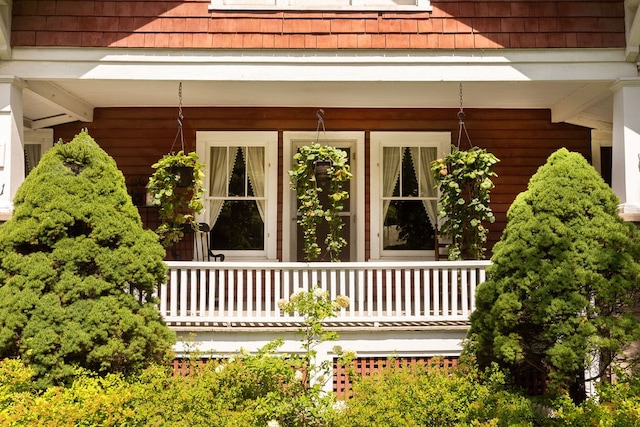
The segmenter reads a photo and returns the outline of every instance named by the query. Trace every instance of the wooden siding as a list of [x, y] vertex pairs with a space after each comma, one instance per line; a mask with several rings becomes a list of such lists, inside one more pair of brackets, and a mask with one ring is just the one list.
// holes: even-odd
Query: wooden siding
[[40, 0], [14, 0], [11, 44], [15, 46], [43, 46], [166, 48], [337, 49], [426, 49], [551, 48], [608, 48], [625, 46], [624, 2], [620, 0], [509, 1], [481, 0], [432, 0], [433, 12], [406, 13], [386, 12], [241, 12], [212, 12], [208, 10], [209, 0], [168, 1]]
[[[497, 223], [490, 225], [490, 247], [499, 239], [506, 222], [506, 212], [516, 195], [525, 190], [529, 179], [554, 151], [562, 147], [581, 153], [590, 161], [590, 129], [562, 123], [550, 123], [550, 110], [466, 109], [465, 123], [472, 143], [489, 150], [502, 161], [494, 167], [499, 176], [495, 180], [496, 187], [491, 194], [492, 206]], [[83, 128], [87, 128], [91, 136], [112, 156], [128, 179], [141, 178], [143, 183], [152, 172], [151, 165], [171, 149], [177, 130], [177, 108], [97, 108], [92, 123], [75, 122], [54, 127], [55, 140], [69, 140]], [[459, 126], [456, 109], [346, 109], [324, 108], [327, 131], [365, 131], [366, 190], [365, 203], [369, 206], [370, 183], [368, 178], [369, 162], [369, 131], [451, 131], [453, 144], [457, 143]], [[314, 108], [184, 108], [184, 131], [186, 150], [195, 150], [195, 134], [197, 130], [248, 130], [315, 131], [317, 123]], [[282, 240], [282, 173], [279, 173], [278, 214], [278, 255], [281, 260]], [[365, 218], [365, 258], [369, 259], [370, 251], [369, 240], [370, 218], [368, 208]], [[279, 171], [282, 167], [282, 133], [279, 137]], [[461, 148], [468, 142], [463, 137]]]

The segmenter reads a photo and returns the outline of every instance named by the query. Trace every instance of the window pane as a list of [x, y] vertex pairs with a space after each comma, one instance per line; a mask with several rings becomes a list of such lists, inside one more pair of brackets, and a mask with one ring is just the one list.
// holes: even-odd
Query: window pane
[[[244, 197], [246, 188], [246, 165], [243, 152], [239, 147], [230, 147], [230, 155], [232, 159], [233, 167], [228, 189], [229, 189], [229, 196]], [[233, 162], [234, 158], [236, 162]]]
[[383, 235], [383, 249], [388, 250], [430, 250], [434, 248], [434, 231], [423, 204], [421, 200], [395, 200], [391, 202], [384, 220]]
[[220, 249], [235, 250], [264, 250], [264, 224], [262, 220], [255, 201], [239, 200], [237, 201], [225, 201], [223, 205], [222, 210], [211, 233], [211, 247], [216, 250]]
[[[417, 174], [415, 170], [410, 148], [404, 148], [402, 163], [402, 185], [401, 194], [403, 197], [412, 196], [418, 196], [418, 187]], [[419, 159], [415, 159], [416, 163]]]

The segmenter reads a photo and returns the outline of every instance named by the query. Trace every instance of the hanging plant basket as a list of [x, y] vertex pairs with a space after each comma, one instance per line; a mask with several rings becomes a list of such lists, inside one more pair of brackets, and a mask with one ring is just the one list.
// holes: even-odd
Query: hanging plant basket
[[[205, 210], [201, 200], [203, 195], [202, 180], [204, 176], [203, 164], [199, 163], [196, 152], [185, 153], [181, 150], [177, 153], [170, 153], [164, 156], [151, 167], [156, 170], [152, 175], [147, 186], [151, 199], [151, 204], [159, 207], [158, 215], [159, 225], [156, 231], [164, 247], [169, 247], [181, 240], [184, 235], [184, 225], [190, 225], [194, 230], [198, 228], [194, 216], [201, 213]], [[183, 176], [178, 170], [186, 172]]]
[[170, 168], [170, 173], [174, 174], [176, 178], [176, 187], [183, 188], [189, 187], [193, 183], [194, 177], [194, 168], [191, 166], [174, 166]]
[[[300, 218], [298, 222], [303, 231], [305, 260], [316, 260], [321, 254], [322, 250], [317, 241], [317, 227], [323, 221], [327, 221], [329, 228], [329, 232], [324, 240], [326, 251], [331, 257], [331, 261], [339, 261], [339, 253], [348, 244], [340, 233], [344, 225], [339, 213], [343, 208], [345, 200], [349, 198], [349, 193], [343, 190], [343, 184], [352, 178], [346, 152], [335, 147], [314, 144], [310, 146], [303, 146], [294, 157], [296, 163], [293, 170], [289, 171], [291, 179], [291, 189], [295, 190], [298, 198]], [[328, 192], [329, 206], [321, 206], [319, 195], [323, 190]]]

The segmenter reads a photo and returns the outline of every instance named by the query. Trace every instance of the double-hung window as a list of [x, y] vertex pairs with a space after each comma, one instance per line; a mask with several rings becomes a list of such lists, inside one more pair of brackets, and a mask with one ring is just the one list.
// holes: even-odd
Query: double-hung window
[[276, 244], [275, 240], [277, 187], [277, 132], [197, 132], [197, 148], [200, 159], [205, 162], [205, 190], [204, 199], [205, 211], [203, 221], [210, 225], [210, 246], [213, 251], [224, 253], [227, 259], [240, 258], [267, 259], [275, 259]]
[[372, 168], [377, 173], [372, 173], [371, 238], [371, 255], [372, 259], [385, 258], [413, 258], [422, 259], [434, 256], [435, 236], [438, 225], [437, 209], [438, 193], [436, 182], [430, 170], [431, 162], [444, 155], [450, 151], [451, 136], [449, 132], [371, 132]]

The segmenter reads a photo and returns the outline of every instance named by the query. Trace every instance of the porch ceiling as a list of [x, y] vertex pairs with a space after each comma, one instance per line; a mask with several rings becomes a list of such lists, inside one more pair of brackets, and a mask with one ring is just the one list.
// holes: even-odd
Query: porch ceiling
[[403, 54], [326, 52], [321, 55], [301, 52], [252, 53], [201, 56], [169, 52], [164, 56], [122, 52], [94, 52], [71, 61], [59, 51], [46, 52], [14, 49], [12, 60], [0, 62], [0, 74], [18, 76], [28, 84], [23, 96], [25, 125], [34, 129], [77, 120], [91, 121], [94, 107], [178, 106], [178, 82], [183, 81], [183, 106], [244, 106], [283, 107], [456, 108], [460, 106], [459, 83], [463, 82], [464, 108], [550, 108], [554, 122], [563, 121], [601, 129], [609, 128], [612, 121], [612, 93], [608, 87], [619, 78], [637, 78], [636, 64], [625, 62], [625, 51], [555, 52], [551, 54], [523, 52], [493, 54], [470, 52], [466, 55]]

